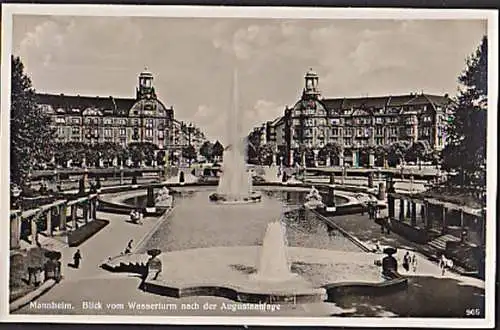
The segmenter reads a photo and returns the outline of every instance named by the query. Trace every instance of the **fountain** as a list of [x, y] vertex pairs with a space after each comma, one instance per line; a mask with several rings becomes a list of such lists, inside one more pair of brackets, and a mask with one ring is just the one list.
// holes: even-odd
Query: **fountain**
[[261, 249], [259, 268], [253, 278], [254, 280], [275, 281], [284, 281], [295, 278], [297, 275], [291, 272], [286, 250], [287, 246], [286, 239], [285, 228], [281, 221], [277, 221], [268, 224]]
[[244, 140], [238, 135], [241, 130], [241, 124], [239, 118], [240, 113], [237, 100], [237, 71], [235, 70], [233, 80], [234, 85], [233, 92], [233, 110], [229, 112], [227, 125], [228, 133], [228, 139], [229, 145], [225, 148], [223, 156], [223, 164], [217, 192], [210, 195], [210, 200], [220, 203], [229, 204], [241, 204], [259, 202], [261, 199], [261, 193], [252, 190], [252, 179], [251, 175], [246, 168], [246, 148]]

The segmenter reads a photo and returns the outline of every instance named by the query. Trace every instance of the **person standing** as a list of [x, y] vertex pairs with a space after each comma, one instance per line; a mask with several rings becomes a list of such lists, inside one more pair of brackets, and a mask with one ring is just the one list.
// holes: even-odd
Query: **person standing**
[[79, 268], [80, 262], [81, 259], [82, 261], [82, 257], [79, 249], [78, 249], [73, 256], [73, 263], [75, 268]]
[[410, 255], [408, 251], [407, 251], [405, 255], [404, 254], [403, 263], [403, 267], [407, 272], [409, 271], [410, 261]]

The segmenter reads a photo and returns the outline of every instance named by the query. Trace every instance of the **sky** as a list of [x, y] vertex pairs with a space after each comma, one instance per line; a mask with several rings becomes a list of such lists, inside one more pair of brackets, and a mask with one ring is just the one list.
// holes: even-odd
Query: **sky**
[[225, 117], [232, 107], [233, 72], [238, 69], [238, 106], [242, 113], [243, 135], [253, 127], [283, 114], [285, 106], [293, 106], [299, 98], [304, 84], [303, 75], [312, 67], [319, 75], [319, 85], [323, 97], [344, 97], [394, 95], [423, 91], [432, 94], [456, 94], [458, 76], [465, 67], [466, 58], [475, 51], [487, 29], [486, 20], [432, 20], [262, 19], [118, 17], [32, 16], [13, 16], [13, 53], [21, 58], [36, 90], [40, 92], [74, 95], [134, 97], [138, 74], [146, 67], [155, 75], [154, 85], [158, 96], [167, 106], [173, 106], [176, 119], [192, 122], [203, 130], [210, 139], [225, 140], [227, 123]]

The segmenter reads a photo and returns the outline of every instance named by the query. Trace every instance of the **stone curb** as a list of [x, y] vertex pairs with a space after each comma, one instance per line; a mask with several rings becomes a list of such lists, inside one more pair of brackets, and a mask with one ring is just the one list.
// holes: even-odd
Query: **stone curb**
[[366, 252], [370, 253], [373, 252], [372, 249], [367, 246], [361, 241], [353, 235], [349, 233], [349, 232], [345, 230], [333, 221], [315, 211], [313, 211], [314, 214], [319, 217], [325, 222], [333, 226], [337, 230], [339, 231], [356, 245]]
[[173, 211], [175, 207], [170, 207], [172, 208], [167, 209], [165, 213], [158, 220], [156, 224], [147, 232], [142, 237], [132, 250], [132, 252], [136, 253], [154, 234], [158, 229], [169, 217]]
[[9, 304], [9, 312], [11, 313], [16, 311], [20, 309], [41, 296], [48, 291], [58, 283], [54, 279], [49, 279], [42, 284], [36, 289], [30, 292], [24, 296], [14, 301]]

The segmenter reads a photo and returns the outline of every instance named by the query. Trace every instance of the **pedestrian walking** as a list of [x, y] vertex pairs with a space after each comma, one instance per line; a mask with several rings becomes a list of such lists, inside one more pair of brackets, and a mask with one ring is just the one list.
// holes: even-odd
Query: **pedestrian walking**
[[73, 256], [73, 263], [75, 268], [79, 268], [80, 262], [82, 259], [81, 253], [79, 249], [78, 249]]
[[126, 254], [130, 254], [132, 250], [132, 248], [133, 240], [131, 239], [128, 243], [126, 248], [124, 252]]
[[439, 262], [439, 266], [441, 270], [441, 275], [444, 276], [445, 274], [447, 263], [447, 259], [443, 253]]
[[410, 265], [410, 258], [411, 258], [409, 253], [408, 250], [404, 256], [403, 260], [403, 264], [402, 264], [404, 269], [408, 272], [410, 268], [409, 269]]
[[414, 273], [416, 272], [417, 268], [417, 261], [416, 254], [413, 254], [411, 259], [412, 269]]

